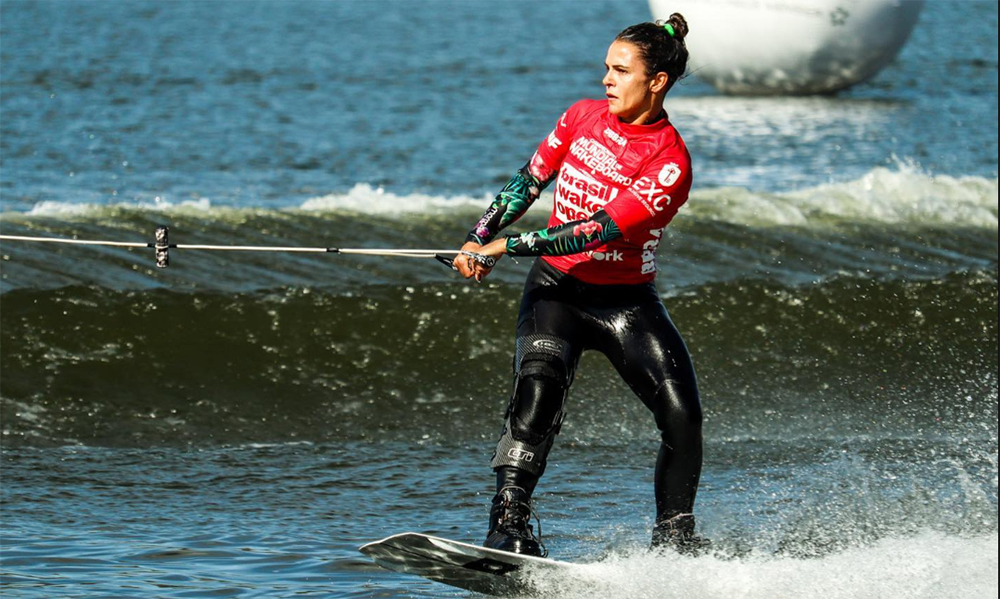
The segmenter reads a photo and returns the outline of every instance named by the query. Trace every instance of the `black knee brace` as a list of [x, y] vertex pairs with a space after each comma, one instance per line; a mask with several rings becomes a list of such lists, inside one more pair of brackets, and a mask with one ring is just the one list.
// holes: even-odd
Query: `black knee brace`
[[568, 344], [556, 337], [537, 334], [517, 338], [514, 365], [514, 391], [506, 412], [505, 423], [490, 466], [495, 469], [505, 466], [512, 466], [539, 476], [544, 472], [546, 458], [563, 420], [563, 409], [572, 374], [571, 350]]

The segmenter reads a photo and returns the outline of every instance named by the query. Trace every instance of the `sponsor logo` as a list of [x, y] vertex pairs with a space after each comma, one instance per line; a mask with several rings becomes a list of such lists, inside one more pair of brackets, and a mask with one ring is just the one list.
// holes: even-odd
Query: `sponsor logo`
[[671, 203], [671, 196], [665, 193], [666, 188], [657, 186], [657, 181], [654, 181], [648, 177], [641, 177], [629, 190], [644, 206], [651, 215], [661, 212]]
[[535, 348], [551, 352], [557, 353], [561, 353], [561, 345], [551, 340], [545, 339], [536, 339], [532, 344]]
[[517, 448], [513, 448], [508, 451], [508, 457], [517, 460], [528, 462], [532, 462], [535, 455], [533, 452], [525, 451]]
[[496, 215], [499, 209], [495, 206], [491, 206], [486, 212], [477, 224], [475, 228], [475, 234], [482, 239], [484, 239], [490, 236], [490, 232], [488, 225], [495, 215]]
[[642, 261], [641, 266], [641, 274], [647, 274], [654, 273], [656, 269], [655, 255], [662, 237], [663, 228], [650, 230], [651, 238], [643, 244], [643, 251], [641, 257]]
[[612, 250], [608, 251], [592, 251], [587, 253], [592, 259], [597, 261], [620, 262], [624, 261], [624, 256], [622, 252], [618, 250]]
[[676, 163], [667, 163], [661, 170], [658, 176], [658, 180], [661, 185], [669, 188], [675, 184], [682, 173], [681, 169]]
[[624, 147], [626, 144], [626, 139], [609, 127], [605, 129], [604, 134], [605, 136], [618, 145]]
[[552, 131], [548, 136], [547, 141], [548, 147], [555, 149], [562, 145], [563, 142], [556, 136], [555, 131]]
[[618, 190], [610, 185], [599, 182], [590, 175], [571, 166], [566, 163], [560, 173], [555, 193], [555, 210], [557, 217], [566, 222], [587, 219], [617, 196]]
[[620, 173], [621, 167], [613, 153], [601, 143], [586, 137], [580, 137], [573, 141], [570, 147], [570, 153], [582, 162], [593, 173], [602, 175], [618, 185], [627, 186], [632, 184], [632, 178]]

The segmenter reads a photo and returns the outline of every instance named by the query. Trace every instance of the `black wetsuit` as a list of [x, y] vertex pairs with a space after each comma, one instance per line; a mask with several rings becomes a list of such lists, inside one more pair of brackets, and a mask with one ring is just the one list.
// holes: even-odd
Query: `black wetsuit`
[[[544, 448], [546, 454], [561, 424], [565, 395], [582, 352], [595, 349], [606, 355], [621, 376], [652, 413], [662, 438], [655, 470], [657, 521], [692, 512], [702, 464], [701, 409], [695, 374], [687, 348], [659, 298], [653, 283], [626, 285], [597, 285], [584, 283], [538, 259], [531, 270], [525, 286], [517, 323], [518, 349], [515, 364], [516, 387], [508, 411], [504, 433], [525, 441]], [[565, 344], [559, 350], [566, 370], [550, 377], [518, 374], [519, 365], [532, 364], [532, 351], [526, 348], [532, 339], [555, 339]], [[519, 486], [531, 493], [544, 468], [544, 454], [535, 459], [542, 471], [528, 472], [508, 464], [495, 465], [498, 472], [497, 488]], [[551, 382], [565, 375], [565, 386]]]
[[657, 510], [653, 541], [678, 531], [688, 537], [695, 527], [692, 511], [702, 463], [702, 414], [694, 370], [685, 344], [670, 319], [652, 283], [656, 273], [655, 255], [665, 228], [689, 196], [692, 180], [689, 152], [664, 111], [651, 124], [625, 124], [610, 112], [607, 101], [581, 100], [567, 110], [527, 164], [513, 176], [467, 236], [467, 241], [485, 245], [522, 216], [551, 182], [556, 181], [552, 214], [546, 229], [507, 237], [507, 254], [538, 257], [527, 279], [518, 320], [514, 364], [514, 390], [491, 464], [498, 476], [487, 546], [520, 552], [507, 539], [525, 540], [531, 534], [521, 527], [504, 525], [510, 505], [522, 505], [513, 520], [523, 522], [527, 502], [545, 468], [547, 456], [562, 423], [565, 400], [582, 351], [594, 349], [605, 354], [629, 386], [653, 414], [662, 437], [656, 468], [655, 490]]

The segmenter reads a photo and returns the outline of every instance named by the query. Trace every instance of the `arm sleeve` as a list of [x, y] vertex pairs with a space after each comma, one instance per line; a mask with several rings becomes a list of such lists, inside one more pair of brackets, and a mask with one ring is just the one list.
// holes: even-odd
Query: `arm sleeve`
[[556, 256], [567, 255], [594, 250], [617, 238], [621, 237], [621, 233], [613, 219], [605, 211], [600, 210], [589, 219], [566, 223], [538, 231], [529, 232], [507, 238], [506, 247], [508, 254], [522, 256], [537, 256], [541, 255]]
[[466, 236], [466, 241], [473, 241], [482, 245], [492, 240], [501, 230], [521, 217], [539, 196], [541, 192], [552, 179], [542, 180], [532, 174], [531, 163], [528, 163], [514, 174], [512, 178], [499, 193], [470, 233]]
[[576, 113], [582, 104], [578, 102], [572, 106], [561, 116], [553, 130], [540, 145], [530, 161], [518, 171], [496, 197], [474, 228], [466, 237], [466, 241], [472, 241], [482, 244], [488, 243], [504, 228], [519, 219], [539, 196], [542, 190], [555, 179], [568, 151]]

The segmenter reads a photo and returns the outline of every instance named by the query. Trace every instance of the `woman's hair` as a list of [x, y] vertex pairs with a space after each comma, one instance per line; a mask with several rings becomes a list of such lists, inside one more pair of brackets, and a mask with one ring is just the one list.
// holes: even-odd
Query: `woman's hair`
[[666, 72], [669, 78], [667, 90], [684, 75], [688, 54], [684, 39], [689, 32], [687, 22], [681, 14], [675, 12], [666, 21], [648, 22], [637, 24], [626, 28], [616, 37], [616, 41], [622, 41], [634, 44], [638, 49], [639, 56], [646, 66], [646, 75], [652, 76], [659, 72]]

